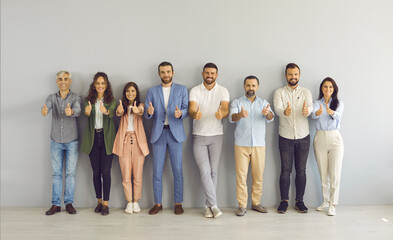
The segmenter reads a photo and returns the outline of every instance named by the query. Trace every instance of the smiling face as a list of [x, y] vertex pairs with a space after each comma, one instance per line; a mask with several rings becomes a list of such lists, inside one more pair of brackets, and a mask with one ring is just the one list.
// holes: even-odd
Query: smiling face
[[136, 89], [132, 86], [130, 86], [126, 91], [125, 96], [126, 94], [127, 101], [128, 99], [130, 104], [135, 100], [137, 93]]
[[107, 87], [107, 85], [104, 78], [101, 76], [99, 77], [98, 77], [95, 83], [95, 89], [99, 95], [103, 95]]
[[205, 68], [202, 73], [203, 79], [204, 79], [204, 83], [208, 85], [214, 84], [216, 79], [218, 76], [217, 69], [213, 68]]
[[328, 81], [325, 81], [324, 84], [323, 84], [321, 89], [323, 94], [326, 99], [326, 97], [330, 98], [334, 92], [334, 88], [332, 82]]
[[255, 79], [247, 79], [244, 84], [244, 87], [245, 93], [248, 98], [254, 97], [259, 87], [258, 81]]
[[169, 84], [173, 81], [172, 80], [174, 74], [174, 71], [172, 71], [172, 67], [170, 66], [160, 66], [159, 69], [159, 75], [163, 84]]
[[285, 76], [287, 80], [289, 86], [294, 87], [296, 87], [299, 81], [300, 76], [300, 72], [298, 68], [294, 67], [296, 68], [288, 68], [286, 72], [286, 76]]
[[61, 76], [57, 78], [56, 82], [58, 86], [60, 91], [68, 91], [71, 83], [72, 81], [70, 77], [69, 79], [69, 74], [66, 74], [66, 73]]

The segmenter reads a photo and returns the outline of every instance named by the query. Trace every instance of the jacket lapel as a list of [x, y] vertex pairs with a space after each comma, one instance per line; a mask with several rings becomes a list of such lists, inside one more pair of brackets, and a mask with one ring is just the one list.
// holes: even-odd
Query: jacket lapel
[[165, 109], [165, 104], [163, 92], [163, 88], [161, 84], [160, 84], [158, 88], [157, 89], [161, 104], [162, 104], [163, 109]]

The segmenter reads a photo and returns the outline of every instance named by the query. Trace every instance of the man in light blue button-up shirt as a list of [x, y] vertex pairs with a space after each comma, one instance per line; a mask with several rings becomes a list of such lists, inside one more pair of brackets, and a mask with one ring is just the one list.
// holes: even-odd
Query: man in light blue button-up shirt
[[231, 105], [230, 113], [228, 118], [231, 123], [236, 123], [235, 136], [235, 146], [234, 146], [236, 170], [237, 194], [237, 199], [239, 207], [235, 214], [242, 217], [246, 211], [248, 195], [247, 192], [247, 174], [250, 162], [252, 167], [252, 176], [253, 180], [251, 197], [252, 199], [252, 209], [266, 214], [267, 210], [259, 203], [262, 195], [263, 180], [263, 176], [265, 161], [265, 140], [266, 122], [269, 123], [274, 120], [274, 114], [270, 107], [270, 105], [267, 101], [256, 96], [256, 92], [259, 86], [259, 81], [257, 77], [253, 76], [248, 76], [244, 81], [245, 96], [233, 101]]

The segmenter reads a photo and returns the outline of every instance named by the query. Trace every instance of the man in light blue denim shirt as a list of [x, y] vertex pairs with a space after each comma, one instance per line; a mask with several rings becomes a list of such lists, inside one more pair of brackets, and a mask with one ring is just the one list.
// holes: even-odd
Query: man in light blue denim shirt
[[252, 167], [252, 178], [253, 178], [251, 199], [252, 197], [252, 209], [259, 212], [266, 213], [267, 209], [260, 204], [260, 200], [262, 195], [263, 181], [263, 175], [265, 163], [265, 142], [266, 122], [269, 123], [274, 120], [274, 114], [271, 109], [270, 105], [267, 101], [256, 96], [256, 92], [259, 86], [259, 81], [257, 77], [253, 76], [247, 76], [244, 81], [245, 96], [235, 100], [231, 103], [230, 113], [228, 118], [231, 123], [236, 123], [235, 136], [235, 145], [234, 147], [235, 157], [237, 191], [237, 199], [239, 207], [235, 214], [242, 217], [246, 212], [248, 198], [247, 189], [247, 174], [250, 162]]

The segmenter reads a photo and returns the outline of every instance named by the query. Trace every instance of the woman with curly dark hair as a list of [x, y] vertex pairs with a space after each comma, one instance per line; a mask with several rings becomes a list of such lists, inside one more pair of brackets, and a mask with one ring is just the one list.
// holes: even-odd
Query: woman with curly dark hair
[[[113, 97], [111, 85], [106, 74], [102, 72], [98, 72], [94, 77], [94, 79], [90, 86], [89, 92], [84, 105], [84, 114], [88, 117], [88, 121], [82, 142], [81, 151], [89, 155], [90, 160], [93, 172], [93, 181], [98, 203], [94, 211], [103, 215], [109, 215], [109, 209], [108, 205], [111, 183], [111, 169], [113, 156], [112, 152], [115, 135], [115, 126], [113, 120], [116, 106], [116, 102]], [[102, 196], [102, 190], [103, 192], [103, 199]]]
[[[133, 82], [129, 82], [124, 86], [122, 98], [116, 111], [116, 115], [120, 117], [120, 125], [114, 142], [113, 153], [119, 156], [119, 163], [123, 179], [122, 183], [125, 196], [127, 203], [125, 210], [128, 214], [141, 212], [138, 201], [141, 197], [142, 184], [143, 168], [145, 156], [149, 154], [148, 146], [142, 120], [143, 119], [144, 105], [140, 100], [140, 96], [138, 86]], [[133, 177], [132, 182], [131, 177]]]
[[323, 211], [328, 207], [327, 215], [332, 216], [336, 215], [336, 211], [335, 206], [338, 202], [340, 182], [341, 172], [344, 150], [343, 140], [339, 131], [341, 118], [344, 108], [344, 103], [338, 99], [338, 87], [335, 81], [332, 78], [328, 77], [321, 82], [319, 90], [319, 99], [314, 102], [312, 117], [317, 120], [316, 123], [316, 127], [317, 131], [314, 140], [314, 149], [320, 175], [322, 185], [323, 199], [323, 203], [315, 209], [318, 211]]

